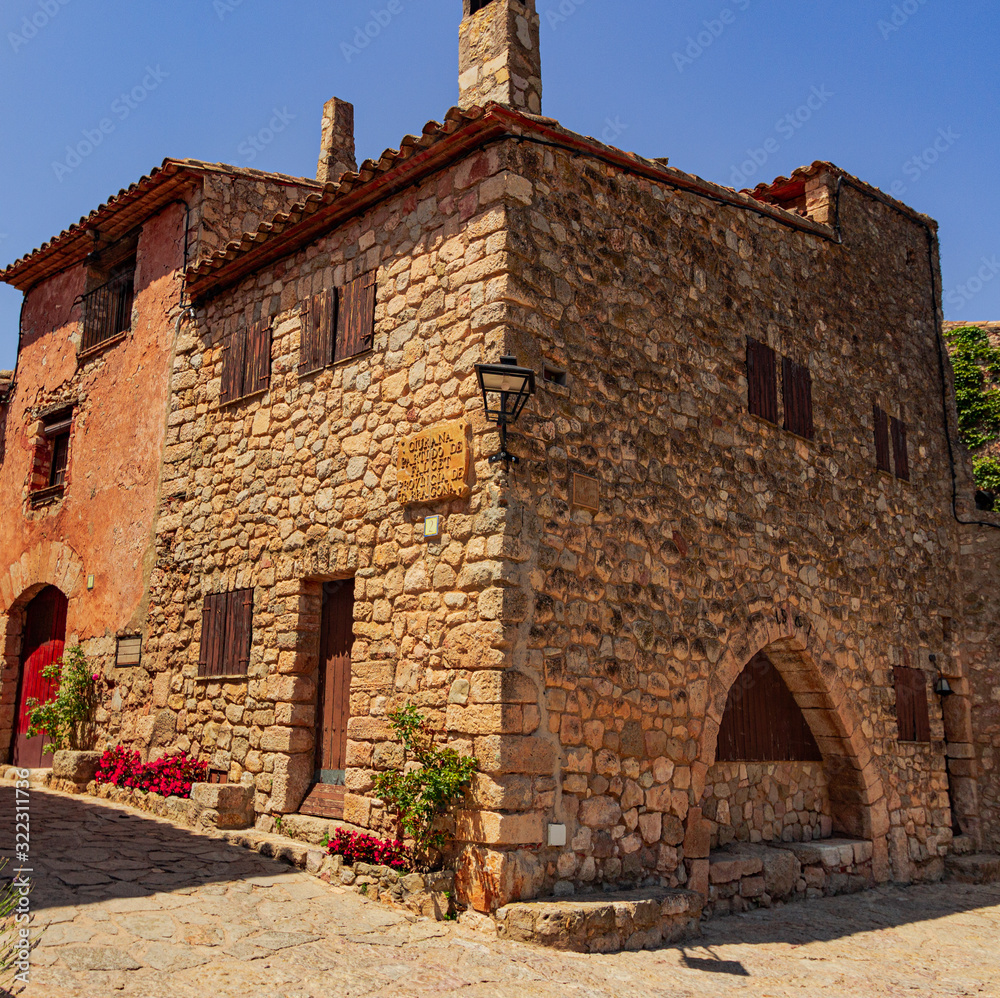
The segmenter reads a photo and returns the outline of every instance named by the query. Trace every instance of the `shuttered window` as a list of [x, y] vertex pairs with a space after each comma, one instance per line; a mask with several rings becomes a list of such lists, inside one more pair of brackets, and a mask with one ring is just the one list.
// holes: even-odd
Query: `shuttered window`
[[896, 697], [896, 705], [899, 737], [899, 741], [930, 742], [929, 714], [926, 675], [922, 670], [904, 667], [895, 667], [893, 671]]
[[336, 325], [337, 296], [334, 290], [330, 289], [314, 295], [302, 310], [301, 325], [300, 357], [298, 371], [302, 375], [324, 368], [333, 362], [334, 348], [334, 332]]
[[889, 437], [889, 430], [888, 415], [875, 403], [873, 409], [875, 452], [877, 469], [891, 473], [890, 460]]
[[909, 481], [910, 475], [908, 460], [907, 437], [907, 428], [906, 423], [893, 417], [891, 421], [891, 433], [895, 471], [896, 477], [902, 480]]
[[198, 677], [242, 676], [247, 674], [252, 634], [253, 588], [206, 595], [203, 608], [202, 629]]
[[811, 387], [811, 375], [807, 366], [800, 365], [785, 356], [782, 362], [782, 382], [784, 413], [784, 428], [800, 436], [812, 440], [814, 435]]
[[778, 424], [778, 413], [776, 375], [776, 358], [774, 350], [767, 345], [748, 337], [747, 348], [748, 407], [750, 413], [760, 416], [770, 422]]
[[822, 756], [802, 712], [784, 681], [766, 655], [759, 654], [752, 659], [731, 688], [718, 737], [716, 761], [820, 761]]
[[337, 312], [334, 360], [338, 361], [354, 356], [372, 349], [374, 341], [374, 323], [376, 288], [376, 272], [371, 272], [358, 278], [340, 290]]
[[222, 378], [220, 401], [224, 404], [267, 390], [270, 382], [271, 352], [271, 320], [262, 320], [236, 329], [223, 343]]

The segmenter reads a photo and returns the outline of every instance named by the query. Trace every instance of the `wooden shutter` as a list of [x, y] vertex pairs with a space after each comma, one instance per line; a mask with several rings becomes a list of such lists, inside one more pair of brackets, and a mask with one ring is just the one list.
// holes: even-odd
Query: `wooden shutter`
[[223, 404], [234, 401], [244, 395], [243, 388], [247, 334], [247, 328], [243, 327], [234, 331], [224, 339], [222, 346], [222, 379], [220, 400]]
[[300, 375], [321, 369], [333, 362], [334, 331], [336, 327], [336, 316], [337, 296], [332, 288], [313, 296], [303, 309], [301, 319], [300, 359], [298, 369]]
[[802, 712], [784, 681], [765, 654], [759, 654], [751, 660], [730, 691], [718, 738], [716, 761], [821, 761], [822, 756]]
[[252, 638], [253, 588], [248, 588], [230, 593], [228, 610], [232, 625], [232, 644], [227, 650], [227, 672], [232, 675], [246, 675], [248, 670]]
[[337, 331], [334, 360], [339, 361], [372, 349], [374, 341], [374, 320], [376, 289], [376, 273], [372, 272], [358, 278], [342, 289], [337, 314]]
[[896, 478], [909, 481], [910, 475], [908, 461], [907, 438], [907, 428], [906, 423], [893, 417], [891, 421], [891, 431]]
[[748, 408], [750, 412], [776, 424], [778, 420], [776, 373], [776, 359], [774, 350], [768, 346], [748, 337], [747, 347]]
[[226, 616], [226, 594], [210, 594], [205, 597], [203, 608], [202, 627], [198, 674], [201, 678], [219, 674], [222, 656]]
[[247, 396], [268, 390], [270, 381], [272, 335], [271, 320], [259, 320], [250, 326], [247, 337], [245, 376], [242, 395]]
[[877, 469], [891, 473], [890, 461], [888, 416], [878, 405], [874, 403], [873, 410], [875, 448]]
[[894, 679], [899, 741], [930, 742], [929, 712], [926, 675], [921, 669], [894, 667]]
[[807, 366], [800, 365], [785, 356], [782, 362], [783, 371], [782, 380], [784, 411], [784, 429], [808, 439], [813, 439], [814, 434], [811, 389], [811, 375]]

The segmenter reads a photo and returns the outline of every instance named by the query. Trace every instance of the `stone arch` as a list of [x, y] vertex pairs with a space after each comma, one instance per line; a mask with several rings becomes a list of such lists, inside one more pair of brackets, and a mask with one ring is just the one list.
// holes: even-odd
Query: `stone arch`
[[[49, 584], [58, 588], [69, 600], [71, 619], [74, 600], [80, 595], [85, 580], [83, 560], [69, 545], [58, 541], [40, 541], [0, 574], [0, 763], [9, 762], [9, 751], [15, 720], [15, 706], [19, 677], [21, 642], [25, 606]], [[67, 623], [67, 634], [72, 630]]]
[[714, 764], [719, 729], [732, 685], [755, 654], [765, 653], [786, 683], [806, 719], [824, 758], [835, 832], [874, 842], [877, 880], [887, 879], [889, 815], [882, 779], [836, 664], [819, 661], [810, 652], [812, 625], [806, 613], [791, 607], [779, 605], [752, 616], [742, 637], [732, 641], [717, 666], [711, 682], [694, 783], [699, 797], [709, 768]]

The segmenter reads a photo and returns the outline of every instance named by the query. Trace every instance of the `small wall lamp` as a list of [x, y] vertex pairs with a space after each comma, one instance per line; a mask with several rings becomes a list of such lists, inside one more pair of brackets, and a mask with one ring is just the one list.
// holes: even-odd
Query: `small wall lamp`
[[501, 450], [489, 458], [490, 463], [503, 461], [508, 471], [511, 464], [518, 464], [518, 458], [507, 451], [507, 426], [516, 421], [528, 399], [535, 391], [535, 371], [518, 366], [516, 357], [504, 355], [498, 364], [475, 364], [487, 419], [495, 421], [500, 430]]
[[951, 695], [955, 692], [950, 685], [949, 681], [943, 676], [939, 675], [937, 682], [935, 683], [934, 690], [936, 694], [943, 698]]

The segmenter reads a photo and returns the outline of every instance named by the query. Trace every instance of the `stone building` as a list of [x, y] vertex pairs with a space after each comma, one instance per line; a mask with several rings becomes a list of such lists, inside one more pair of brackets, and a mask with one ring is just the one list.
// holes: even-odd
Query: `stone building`
[[[827, 162], [740, 193], [573, 132], [542, 115], [538, 20], [533, 0], [466, 0], [460, 32], [460, 105], [356, 170], [351, 107], [334, 99], [325, 108], [319, 180], [298, 202], [191, 260], [171, 360], [148, 577], [142, 666], [110, 669], [116, 690], [103, 730], [154, 751], [183, 747], [207, 760], [218, 778], [253, 786], [258, 826], [320, 836], [319, 814], [381, 832], [394, 827], [372, 787], [376, 772], [402, 764], [386, 713], [407, 701], [418, 705], [445, 741], [476, 756], [480, 767], [454, 823], [463, 898], [485, 911], [517, 898], [621, 884], [690, 885], [722, 909], [742, 906], [757, 886], [709, 892], [712, 852], [732, 845], [848, 839], [842, 864], [791, 879], [791, 892], [940, 877], [949, 852], [996, 842], [996, 797], [982, 770], [994, 764], [969, 663], [990, 683], [996, 609], [972, 599], [988, 538], [962, 532], [954, 496], [947, 383], [941, 344], [936, 224]], [[475, 365], [511, 355], [537, 374], [537, 389], [509, 433], [516, 464], [493, 462], [501, 437], [485, 413]], [[932, 691], [942, 675], [956, 692], [944, 702]]]
[[[62, 652], [64, 642], [80, 643], [94, 662], [112, 668], [117, 659], [138, 663], [146, 620], [148, 581], [155, 554], [152, 527], [160, 496], [160, 470], [179, 317], [184, 309], [183, 270], [246, 229], [317, 188], [318, 183], [184, 160], [171, 160], [35, 251], [3, 270], [0, 279], [24, 292], [16, 371], [0, 374], [0, 488], [4, 512], [0, 546], [0, 759], [26, 765], [41, 765], [42, 737], [27, 740], [26, 699], [47, 692], [40, 670]], [[149, 736], [149, 722], [130, 716], [127, 737]], [[119, 718], [101, 714], [109, 738], [119, 732]]]

